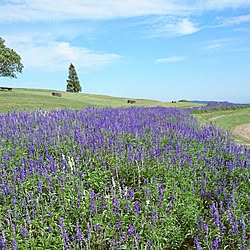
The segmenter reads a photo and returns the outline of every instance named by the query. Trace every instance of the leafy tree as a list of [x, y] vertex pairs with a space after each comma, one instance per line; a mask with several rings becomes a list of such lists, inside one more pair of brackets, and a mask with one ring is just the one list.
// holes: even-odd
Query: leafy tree
[[21, 62], [21, 58], [13, 49], [5, 47], [5, 40], [3, 40], [0, 36], [0, 77], [5, 77], [16, 78], [16, 74], [18, 73], [22, 73], [23, 68], [23, 64]]
[[65, 91], [70, 92], [81, 92], [82, 90], [81, 85], [80, 87], [80, 82], [77, 75], [74, 65], [71, 63], [69, 67], [69, 73], [67, 83], [67, 90]]

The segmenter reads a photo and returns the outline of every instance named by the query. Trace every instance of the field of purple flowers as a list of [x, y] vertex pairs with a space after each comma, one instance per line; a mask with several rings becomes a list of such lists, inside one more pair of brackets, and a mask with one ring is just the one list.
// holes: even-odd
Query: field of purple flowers
[[249, 182], [250, 150], [243, 146], [236, 145], [229, 134], [213, 125], [202, 126], [185, 110], [155, 107], [155, 108], [96, 109], [90, 107], [84, 110], [75, 110], [19, 112], [0, 115], [0, 249], [160, 249], [247, 249], [249, 242]]

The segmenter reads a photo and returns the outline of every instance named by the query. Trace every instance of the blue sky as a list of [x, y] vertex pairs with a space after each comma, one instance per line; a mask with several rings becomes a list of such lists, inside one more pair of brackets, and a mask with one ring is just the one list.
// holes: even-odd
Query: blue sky
[[24, 66], [24, 72], [17, 79], [1, 78], [0, 84], [14, 87], [65, 90], [69, 64], [74, 63], [84, 93], [101, 94], [168, 101], [183, 99], [194, 100], [208, 100], [227, 101], [241, 103], [250, 103], [250, 0], [74, 0], [0, 0], [0, 36], [6, 41], [6, 45], [16, 50], [22, 58]]

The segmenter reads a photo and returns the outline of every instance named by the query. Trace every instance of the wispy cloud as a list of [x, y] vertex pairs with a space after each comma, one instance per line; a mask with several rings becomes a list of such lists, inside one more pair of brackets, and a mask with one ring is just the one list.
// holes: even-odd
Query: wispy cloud
[[209, 10], [219, 10], [227, 8], [231, 8], [235, 9], [236, 8], [240, 8], [250, 6], [250, 1], [248, 0], [202, 0], [200, 1], [195, 1], [198, 5], [199, 3], [202, 8], [202, 9]]
[[200, 30], [196, 25], [189, 20], [188, 19], [184, 19], [182, 20], [173, 27], [174, 28], [174, 32], [177, 34], [182, 35], [186, 35], [194, 33]]
[[210, 42], [212, 43], [208, 45], [204, 48], [211, 50], [209, 49], [216, 49], [224, 47], [224, 44], [220, 43], [216, 42], [218, 43], [214, 42]]
[[79, 67], [84, 68], [94, 68], [106, 65], [112, 63], [122, 57], [118, 54], [112, 53], [104, 53], [91, 50], [87, 48], [73, 46], [68, 42], [48, 40], [45, 38], [19, 37], [11, 36], [6, 38], [6, 43], [10, 44], [10, 47], [14, 48], [22, 57], [22, 59], [26, 67], [35, 68], [44, 68], [47, 70], [54, 71], [63, 70], [68, 67], [69, 63], [73, 63]]
[[225, 26], [239, 25], [240, 24], [250, 22], [250, 14], [248, 15], [242, 15], [229, 18], [228, 18], [224, 20], [223, 19], [222, 25]]
[[148, 28], [148, 33], [149, 33], [151, 37], [169, 37], [180, 36], [189, 35], [197, 32], [201, 30], [201, 29], [198, 25], [187, 18], [170, 16], [162, 16], [160, 17], [154, 17], [144, 21], [144, 26], [145, 24]]
[[173, 56], [171, 57], [159, 58], [154, 61], [157, 63], [171, 63], [183, 61], [187, 59], [187, 57], [185, 56]]
[[175, 14], [178, 15], [189, 12], [190, 7], [180, 4], [180, 1], [172, 0], [146, 0], [140, 1], [128, 0], [124, 1], [112, 0], [70, 0], [72, 1], [64, 0], [52, 0], [54, 1], [46, 0], [21, 0], [19, 1], [9, 1], [5, 4], [0, 4], [0, 20], [5, 21], [26, 21], [49, 20], [91, 19], [108, 19], [124, 17], [130, 17], [150, 15]]
[[203, 11], [211, 10], [215, 10], [227, 8], [234, 8], [250, 6], [250, 0], [166, 0], [146, 0], [140, 1], [128, 0], [124, 1], [120, 0], [70, 0], [72, 1], [64, 0], [31, 0], [9, 0], [9, 1], [0, 1], [0, 21], [18, 21], [61, 20], [84, 19], [109, 19], [125, 17], [131, 17], [151, 15], [163, 15], [188, 16], [198, 14]]
[[234, 45], [239, 43], [238, 39], [236, 38], [222, 38], [220, 39], [216, 39], [208, 41], [207, 41], [203, 44], [202, 48], [206, 50], [215, 50], [222, 49], [228, 47], [234, 47]]

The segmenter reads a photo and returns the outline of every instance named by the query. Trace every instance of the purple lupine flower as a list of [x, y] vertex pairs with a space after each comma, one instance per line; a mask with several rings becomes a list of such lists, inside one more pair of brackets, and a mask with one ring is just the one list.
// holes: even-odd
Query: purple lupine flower
[[221, 221], [219, 221], [219, 228], [221, 233], [224, 234], [225, 233], [225, 229], [223, 228], [225, 228], [223, 222]]
[[127, 237], [123, 232], [122, 230], [119, 230], [119, 233], [122, 239], [126, 239]]
[[140, 240], [140, 235], [138, 233], [135, 238], [136, 242], [136, 245], [139, 250]]
[[96, 224], [94, 225], [94, 229], [97, 233], [99, 230], [99, 228], [98, 224]]
[[235, 234], [238, 234], [239, 230], [238, 227], [238, 223], [239, 223], [237, 219], [236, 219], [234, 223], [232, 228], [232, 232]]
[[211, 206], [211, 210], [213, 214], [213, 220], [218, 226], [219, 224], [219, 215], [216, 207], [214, 201]]
[[244, 214], [242, 212], [241, 216], [241, 220], [240, 223], [241, 221], [240, 225], [242, 229], [242, 239], [243, 243], [247, 240], [246, 231], [246, 226], [244, 218]]
[[233, 219], [230, 209], [230, 207], [228, 207], [227, 210], [227, 214], [229, 221], [230, 225], [233, 225]]
[[232, 172], [234, 168], [234, 166], [232, 162], [230, 161], [225, 163], [227, 164], [226, 165], [230, 172]]
[[62, 236], [64, 240], [64, 249], [69, 249], [69, 245], [70, 245], [69, 241], [69, 237], [66, 231], [64, 229]]
[[94, 190], [91, 190], [90, 192], [90, 196], [91, 202], [90, 203], [90, 207], [93, 212], [97, 213], [97, 207], [95, 201], [95, 194]]
[[130, 208], [128, 203], [126, 203], [126, 210], [128, 214], [130, 212]]
[[135, 236], [136, 232], [136, 228], [134, 227], [130, 224], [129, 223], [128, 230], [128, 236], [130, 237]]
[[102, 160], [102, 169], [105, 170], [106, 164], [106, 162], [104, 158]]
[[201, 220], [199, 221], [198, 230], [201, 231], [202, 229], [204, 224], [203, 220]]
[[100, 206], [101, 211], [103, 211], [107, 209], [107, 205], [105, 203]]
[[[7, 195], [7, 187], [2, 187], [2, 195], [5, 199]], [[6, 177], [1, 177], [4, 178]]]
[[39, 181], [37, 184], [38, 191], [41, 195], [42, 193], [42, 185]]
[[129, 197], [130, 201], [132, 201], [134, 197], [134, 189], [132, 188], [130, 189], [129, 190]]
[[77, 240], [81, 242], [83, 238], [83, 235], [79, 226], [78, 222], [77, 221], [75, 229]]
[[219, 206], [219, 210], [220, 214], [223, 214], [223, 203], [224, 202], [220, 201]]
[[164, 185], [162, 185], [158, 187], [158, 190], [160, 197], [163, 197], [164, 191]]
[[51, 194], [53, 191], [53, 184], [50, 180], [49, 182], [50, 190]]
[[13, 250], [18, 250], [17, 243], [15, 239], [13, 239], [12, 241], [12, 245], [13, 249], [12, 247]]
[[175, 198], [173, 194], [171, 194], [170, 199], [169, 197], [170, 201], [173, 201]]
[[7, 210], [7, 215], [10, 221], [11, 221], [11, 211], [9, 210]]
[[54, 163], [53, 159], [50, 159], [50, 171], [51, 173], [55, 173], [57, 168], [57, 167]]
[[8, 248], [8, 246], [6, 240], [4, 238], [0, 237], [0, 249], [2, 249], [7, 250]]
[[203, 227], [206, 235], [208, 234], [208, 224], [204, 223]]
[[113, 186], [111, 184], [110, 189], [110, 191], [112, 195], [115, 195], [115, 192]]
[[155, 221], [159, 220], [158, 219], [158, 215], [156, 211], [152, 208], [151, 209], [151, 217], [152, 215], [151, 220], [152, 227], [154, 227]]
[[235, 196], [233, 192], [230, 197], [230, 202], [228, 203], [232, 206], [233, 206], [234, 209], [236, 209]]
[[118, 235], [116, 244], [117, 248], [120, 248], [121, 244], [121, 239]]
[[149, 250], [153, 250], [152, 241], [150, 240], [148, 240], [148, 244], [147, 245]]
[[220, 245], [219, 246], [220, 241], [219, 238], [215, 237], [217, 238], [212, 242], [212, 249], [215, 250], [219, 249]]
[[113, 211], [116, 213], [119, 213], [119, 202], [118, 198], [113, 198], [112, 200], [113, 204], [112, 202]]
[[16, 236], [16, 228], [15, 224], [11, 224], [11, 228], [14, 236]]
[[5, 234], [3, 230], [2, 233], [2, 237], [0, 237], [0, 249], [8, 250], [8, 243], [7, 245]]
[[62, 218], [60, 218], [58, 222], [61, 233], [63, 233], [63, 223], [64, 219]]
[[27, 229], [21, 226], [21, 232], [23, 237], [25, 238], [26, 237], [28, 233]]
[[196, 236], [194, 242], [197, 250], [202, 250], [202, 248], [199, 242], [199, 240], [198, 236]]
[[115, 247], [115, 242], [113, 238], [112, 240], [111, 238], [110, 243], [111, 248]]
[[119, 216], [117, 220], [117, 225], [116, 229], [119, 231], [122, 226], [121, 220]]
[[169, 203], [167, 208], [166, 212], [169, 217], [170, 213], [170, 212], [172, 208], [172, 204]]
[[122, 191], [122, 199], [126, 199], [127, 197], [127, 187], [125, 187]]
[[134, 211], [136, 215], [137, 216], [138, 216], [140, 212], [140, 207], [139, 202], [140, 201], [136, 200], [134, 206]]

